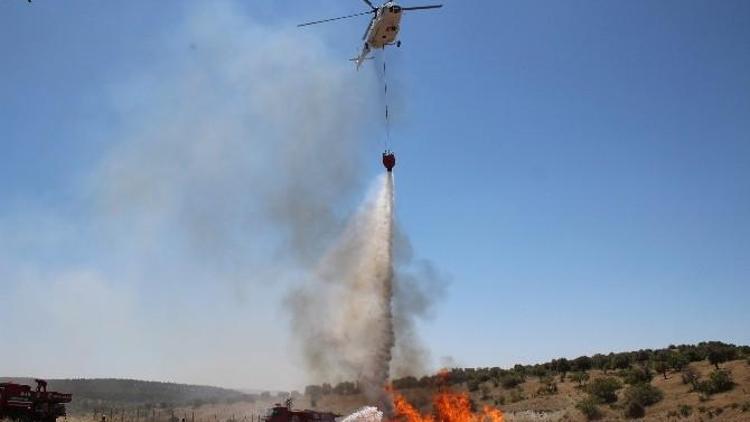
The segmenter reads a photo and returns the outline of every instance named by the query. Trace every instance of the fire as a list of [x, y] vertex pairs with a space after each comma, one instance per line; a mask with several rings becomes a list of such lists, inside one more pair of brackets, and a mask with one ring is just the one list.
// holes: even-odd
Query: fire
[[433, 398], [433, 414], [423, 415], [413, 406], [408, 402], [404, 396], [395, 391], [391, 390], [395, 409], [394, 420], [404, 422], [503, 422], [504, 419], [503, 414], [499, 409], [488, 406], [484, 406], [481, 412], [473, 412], [471, 409], [471, 403], [467, 393], [458, 393], [445, 389], [437, 393]]

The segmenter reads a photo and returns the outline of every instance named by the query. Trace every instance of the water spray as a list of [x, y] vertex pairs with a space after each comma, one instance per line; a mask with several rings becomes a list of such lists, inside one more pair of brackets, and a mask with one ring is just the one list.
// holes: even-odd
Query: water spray
[[304, 359], [313, 376], [320, 381], [350, 380], [355, 379], [371, 404], [388, 414], [392, 408], [390, 396], [384, 389], [390, 378], [390, 367], [395, 340], [393, 314], [394, 274], [394, 203], [393, 174], [389, 172], [378, 177], [369, 195], [340, 236], [318, 263], [311, 276], [287, 301], [292, 310], [292, 326], [303, 347]]

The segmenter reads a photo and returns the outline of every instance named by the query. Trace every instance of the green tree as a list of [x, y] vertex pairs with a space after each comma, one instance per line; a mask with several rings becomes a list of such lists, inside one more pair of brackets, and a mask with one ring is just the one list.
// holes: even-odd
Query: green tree
[[653, 377], [653, 374], [647, 366], [635, 366], [630, 368], [620, 371], [619, 375], [623, 378], [624, 382], [628, 384], [633, 385], [641, 383], [647, 383], [651, 381]]
[[331, 394], [333, 389], [330, 383], [323, 383], [321, 387], [321, 393], [324, 395], [329, 395]]
[[593, 359], [587, 356], [580, 356], [572, 361], [571, 366], [571, 370], [579, 372], [583, 372], [587, 371], [591, 369], [593, 365]]
[[358, 394], [359, 392], [358, 386], [354, 382], [345, 381], [341, 382], [334, 387], [333, 388], [333, 393], [340, 395], [349, 395]]
[[717, 370], [720, 369], [719, 364], [723, 363], [727, 360], [724, 352], [718, 348], [712, 349], [708, 352], [707, 358], [712, 365], [714, 365]]
[[500, 383], [504, 388], [508, 389], [513, 388], [523, 383], [525, 380], [522, 374], [515, 372], [510, 372], [503, 374], [500, 378]]
[[625, 369], [629, 368], [631, 363], [629, 357], [624, 353], [618, 353], [620, 354], [613, 355], [610, 360], [610, 369]]
[[672, 351], [667, 358], [667, 364], [675, 371], [680, 371], [684, 368], [689, 364], [689, 360], [687, 356], [682, 353], [678, 351]]
[[560, 358], [551, 362], [552, 369], [558, 372], [561, 376], [561, 381], [564, 380], [566, 373], [571, 370], [571, 365], [569, 361], [565, 358]]
[[417, 379], [413, 376], [407, 376], [399, 379], [393, 380], [392, 385], [397, 390], [409, 389], [418, 387], [419, 383]]
[[592, 363], [592, 367], [598, 369], [603, 370], [608, 367], [607, 366], [609, 362], [609, 358], [606, 356], [602, 354], [596, 354], [591, 357]]
[[586, 386], [586, 390], [598, 403], [613, 403], [618, 400], [616, 392], [622, 387], [621, 383], [616, 378], [610, 377], [596, 378]]
[[725, 346], [717, 346], [719, 345], [710, 347], [707, 356], [707, 358], [711, 364], [715, 366], [716, 370], [720, 370], [719, 364], [720, 364], [732, 359], [733, 355], [731, 350]]
[[659, 360], [654, 362], [654, 370], [662, 374], [664, 379], [668, 379], [667, 374], [668, 369], [669, 371], [669, 366], [665, 361]]
[[532, 375], [538, 377], [541, 382], [542, 378], [546, 376], [548, 372], [546, 368], [542, 365], [535, 365], [530, 371]]

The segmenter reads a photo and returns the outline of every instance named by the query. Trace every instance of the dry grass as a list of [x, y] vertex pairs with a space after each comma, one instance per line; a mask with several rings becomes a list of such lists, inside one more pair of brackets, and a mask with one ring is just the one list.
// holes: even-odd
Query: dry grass
[[[667, 380], [657, 373], [651, 383], [664, 393], [664, 398], [653, 406], [647, 407], [645, 421], [750, 421], [750, 409], [742, 411], [743, 403], [750, 407], [750, 365], [743, 359], [722, 364], [722, 368], [730, 370], [734, 381], [737, 385], [730, 391], [714, 395], [703, 402], [699, 393], [691, 391], [691, 386], [683, 384], [679, 373], [669, 373]], [[576, 402], [588, 396], [579, 388], [577, 383], [566, 380], [562, 382], [557, 378], [558, 393], [547, 395], [536, 395], [542, 385], [536, 377], [528, 377], [526, 381], [515, 389], [505, 389], [488, 382], [471, 394], [472, 399], [478, 406], [491, 405], [501, 408], [509, 421], [585, 421], [584, 417], [575, 407]], [[346, 413], [364, 404], [363, 398], [359, 396], [340, 397], [336, 396], [329, 396], [319, 402], [320, 407]], [[407, 398], [425, 412], [429, 412], [433, 391], [419, 388], [401, 391]], [[614, 407], [607, 405], [599, 405], [603, 415], [602, 420], [625, 420], [622, 409], [616, 403]], [[705, 378], [714, 368], [705, 361], [689, 365]], [[684, 405], [692, 406], [692, 414], [688, 417], [680, 417], [680, 407]], [[589, 371], [591, 379], [605, 375], [600, 371]], [[465, 387], [455, 387], [460, 391], [466, 391]], [[626, 385], [618, 394], [621, 398]], [[521, 400], [512, 402], [513, 398]]]
[[[664, 393], [664, 399], [646, 409], [645, 421], [750, 421], [750, 366], [744, 359], [725, 363], [721, 367], [731, 371], [733, 380], [737, 385], [730, 391], [703, 398], [688, 385], [683, 384], [679, 373], [670, 373], [666, 381], [661, 374], [656, 374], [651, 383]], [[504, 410], [507, 421], [585, 421], [584, 417], [575, 407], [575, 403], [587, 396], [574, 382], [556, 379], [558, 392], [550, 395], [537, 395], [541, 385], [537, 377], [528, 377], [526, 381], [515, 389], [505, 389], [488, 382], [470, 395], [477, 406], [492, 405]], [[209, 405], [205, 405], [198, 408], [178, 408], [173, 411], [178, 419], [186, 418], [186, 422], [226, 422], [233, 419], [238, 422], [255, 422], [275, 401], [269, 400], [263, 402]], [[368, 403], [362, 395], [341, 396], [329, 395], [318, 399], [316, 409], [348, 414]], [[417, 388], [402, 391], [409, 401], [426, 412], [430, 411], [433, 389]], [[601, 420], [625, 420], [620, 404], [600, 406], [603, 416]], [[706, 361], [689, 365], [705, 378], [714, 368]], [[123, 422], [167, 422], [171, 413], [162, 409], [162, 414], [155, 421], [142, 419], [138, 421], [126, 418]], [[68, 417], [68, 422], [95, 422], [91, 414]], [[298, 398], [295, 404], [296, 408], [312, 408], [309, 397]], [[689, 405], [692, 411], [689, 417], [680, 416], [680, 406]], [[598, 371], [590, 371], [591, 379], [605, 375]], [[454, 386], [455, 390], [466, 391], [465, 386]], [[112, 422], [120, 422], [120, 417], [115, 417]], [[624, 388], [617, 393], [622, 398]]]

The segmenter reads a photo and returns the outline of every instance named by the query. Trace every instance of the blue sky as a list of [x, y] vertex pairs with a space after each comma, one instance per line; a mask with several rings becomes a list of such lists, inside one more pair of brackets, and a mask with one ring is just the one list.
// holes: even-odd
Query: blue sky
[[[750, 5], [745, 1], [549, 1], [448, 1], [442, 10], [406, 15], [401, 32], [402, 48], [387, 50], [392, 114], [392, 147], [399, 157], [396, 172], [398, 220], [419, 257], [431, 260], [452, 281], [420, 332], [436, 363], [444, 357], [465, 366], [501, 365], [713, 339], [750, 344], [750, 48]], [[273, 56], [292, 83], [287, 100], [311, 78], [324, 81], [332, 108], [326, 117], [347, 127], [321, 130], [320, 136], [346, 134], [346, 142], [324, 141], [336, 151], [312, 151], [309, 160], [345, 162], [353, 181], [320, 188], [320, 196], [346, 212], [363, 197], [369, 181], [382, 170], [378, 161], [384, 135], [376, 62], [357, 74], [345, 60], [357, 53], [366, 18], [297, 30], [295, 23], [359, 11], [359, 2], [313, 1], [216, 2], [216, 10], [199, 1], [65, 2], [0, 2], [0, 281], [12, 292], [0, 301], [4, 350], [0, 374], [51, 376], [126, 376], [228, 385], [284, 388], [298, 385], [298, 363], [278, 361], [278, 349], [292, 349], [277, 302], [285, 295], [279, 284], [244, 282], [247, 270], [286, 278], [262, 263], [279, 260], [261, 241], [278, 242], [275, 234], [253, 226], [253, 241], [218, 236], [244, 253], [205, 259], [171, 217], [200, 220], [202, 211], [227, 225], [208, 225], [219, 233], [246, 222], [238, 210], [258, 210], [252, 199], [291, 176], [260, 164], [246, 175], [242, 166], [265, 161], [261, 154], [295, 154], [270, 143], [290, 131], [265, 128], [264, 112], [279, 113], [289, 104], [262, 102], [260, 74], [247, 73], [248, 101], [227, 82], [245, 79], [243, 54], [261, 61], [281, 42], [290, 59]], [[155, 157], [147, 139], [152, 130], [200, 133], [213, 125], [230, 128], [211, 137], [259, 132], [269, 136], [251, 146], [220, 140], [219, 173], [195, 159], [179, 143], [160, 144], [169, 156], [188, 158], [163, 165], [155, 158], [138, 174], [144, 158]], [[34, 362], [10, 363], [38, 348], [65, 341], [106, 345], [85, 348], [91, 360], [61, 370], [41, 354]], [[228, 351], [227, 361], [254, 360], [242, 371], [222, 370], [222, 362], [198, 364], [200, 352], [174, 358], [172, 348], [187, 343], [202, 353], [205, 342]], [[44, 316], [68, 321], [67, 334], [32, 338], [13, 325], [45, 326]], [[111, 200], [119, 193], [132, 191], [134, 174], [152, 191], [145, 206]], [[45, 291], [68, 296], [69, 305], [34, 316]], [[68, 313], [82, 302], [96, 315], [114, 313], [91, 328], [89, 314]], [[250, 198], [218, 212], [205, 205], [225, 201], [228, 196]], [[207, 113], [205, 128], [188, 125], [189, 117], [195, 108]], [[110, 326], [135, 315], [118, 340], [112, 340]], [[250, 337], [236, 344], [215, 333], [218, 324], [234, 337]], [[74, 357], [84, 349], [64, 343], [61, 348]], [[202, 196], [182, 195], [185, 186], [197, 186]], [[246, 107], [262, 116], [242, 122]], [[226, 158], [257, 153], [259, 157], [226, 162]], [[131, 235], [141, 229], [159, 239]]]

